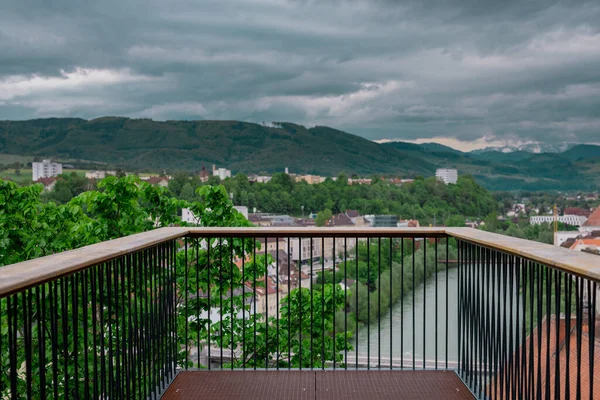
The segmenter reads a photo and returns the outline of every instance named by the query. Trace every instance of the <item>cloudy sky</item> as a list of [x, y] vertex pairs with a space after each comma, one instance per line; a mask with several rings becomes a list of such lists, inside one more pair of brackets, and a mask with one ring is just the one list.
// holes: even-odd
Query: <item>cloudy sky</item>
[[164, 119], [232, 119], [250, 121], [290, 121], [308, 125], [328, 125], [373, 139], [436, 140], [465, 148], [521, 142], [600, 142], [600, 1], [586, 1], [376, 0], [113, 0], [91, 1], [59, 0], [7, 0], [0, 2], [0, 119], [24, 119], [53, 116], [72, 116], [88, 118], [110, 115]]

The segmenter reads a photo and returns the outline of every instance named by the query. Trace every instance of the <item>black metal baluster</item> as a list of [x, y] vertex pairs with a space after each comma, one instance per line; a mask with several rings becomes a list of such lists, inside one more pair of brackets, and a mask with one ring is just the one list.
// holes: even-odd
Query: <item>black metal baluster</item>
[[[241, 352], [243, 359], [242, 367], [245, 371], [246, 367], [246, 355], [247, 349], [245, 340], [246, 338], [246, 321], [247, 323], [246, 314], [246, 295], [245, 291], [246, 283], [245, 263], [246, 255], [245, 238], [241, 237], [242, 242], [241, 246], [242, 250], [242, 262], [241, 270], [242, 278], [241, 282], [242, 286], [242, 315], [243, 319], [242, 328], [242, 352]], [[250, 314], [248, 311], [248, 319], [250, 319]]]
[[[344, 284], [345, 288], [344, 293], [344, 337], [347, 337], [347, 331], [348, 333], [347, 324], [348, 304], [347, 297], [348, 288], [347, 275], [347, 270], [348, 266], [347, 259], [347, 237], [344, 237]], [[345, 348], [344, 365], [344, 369], [347, 370], [348, 366], [348, 358], [347, 360], [348, 352], [348, 347], [346, 344]]]
[[588, 331], [589, 350], [589, 399], [593, 399], [594, 395], [594, 378], [595, 380], [594, 370], [595, 358], [594, 353], [596, 345], [595, 344], [597, 340], [595, 331], [596, 325], [597, 296], [598, 290], [596, 281], [592, 285], [590, 280], [588, 280], [588, 294], [589, 298], [588, 311], [588, 322], [589, 332]]
[[229, 245], [230, 249], [230, 303], [230, 313], [229, 311], [230, 319], [230, 325], [231, 347], [231, 356], [230, 367], [232, 371], [234, 368], [234, 319], [235, 315], [234, 310], [234, 268], [233, 270], [234, 262], [233, 260], [234, 256], [234, 239], [233, 237], [229, 239], [230, 241]]
[[434, 347], [434, 351], [435, 355], [434, 356], [435, 360], [434, 361], [435, 365], [434, 367], [437, 371], [438, 367], [438, 247], [437, 236], [434, 239], [434, 256], [435, 278], [435, 292], [434, 296], [435, 310], [434, 316], [435, 324], [435, 329], [434, 338], [435, 342]]
[[427, 368], [426, 367], [426, 299], [427, 295], [426, 290], [427, 268], [427, 261], [426, 263], [427, 255], [426, 246], [427, 242], [427, 238], [423, 237], [423, 281], [423, 325], [422, 329], [423, 335], [423, 369]]
[[152, 376], [151, 371], [152, 359], [151, 350], [152, 352], [151, 341], [151, 290], [151, 273], [149, 270], [151, 266], [150, 263], [150, 251], [146, 249], [143, 253], [144, 267], [142, 270], [142, 275], [144, 291], [143, 297], [144, 301], [143, 308], [144, 306], [144, 325], [142, 330], [145, 349], [144, 350], [144, 368], [145, 370], [143, 374], [144, 378], [143, 381], [145, 397], [150, 397], [152, 392]]
[[576, 301], [576, 368], [577, 372], [576, 377], [576, 399], [580, 400], [582, 391], [581, 384], [581, 376], [582, 344], [583, 322], [583, 303], [584, 299], [583, 286], [583, 280], [579, 277], [575, 277]]
[[570, 274], [566, 273], [565, 276], [565, 283], [567, 287], [566, 289], [565, 306], [566, 319], [565, 324], [565, 352], [566, 356], [565, 375], [565, 386], [564, 391], [565, 395], [565, 399], [570, 399], [570, 361], [571, 357], [570, 353], [571, 331], [571, 312], [572, 288], [573, 278]]
[[[40, 380], [40, 398], [45, 400], [46, 396], [46, 329], [46, 292], [45, 294], [46, 284], [42, 284], [36, 289], [37, 298], [38, 316], [37, 320], [38, 338], [38, 356]], [[2, 352], [2, 347], [0, 344], [0, 355]], [[4, 365], [2, 361], [0, 359], [0, 364]], [[2, 314], [2, 310], [0, 308], [0, 314]], [[86, 396], [90, 396], [89, 395], [86, 391]]]
[[[290, 243], [292, 238], [288, 237], [286, 240], [287, 244], [287, 273], [288, 279], [287, 298], [288, 316], [287, 320], [288, 340], [288, 370], [292, 369], [291, 368], [291, 362], [292, 358], [291, 353], [291, 308], [290, 309], [291, 301], [291, 264]], [[301, 277], [301, 270], [298, 264], [298, 277], [300, 301], [302, 296]], [[302, 329], [302, 323], [300, 318], [300, 332]], [[301, 343], [301, 336], [300, 338], [300, 345]], [[300, 259], [299, 262], [300, 265]]]
[[64, 390], [65, 397], [71, 397], [70, 386], [69, 362], [71, 357], [69, 355], [69, 322], [68, 318], [69, 314], [68, 307], [68, 277], [60, 278], [61, 296], [61, 311], [62, 319], [61, 317], [62, 331], [62, 342], [63, 346], [62, 350], [64, 378], [63, 380]]
[[314, 358], [313, 331], [314, 318], [313, 313], [314, 306], [313, 301], [313, 279], [314, 275], [313, 266], [313, 239], [311, 236], [310, 241], [310, 277], [311, 281], [310, 288], [310, 368], [313, 369]]
[[369, 236], [367, 239], [367, 369], [370, 370], [370, 330], [371, 332], [370, 315], [371, 304], [370, 299], [371, 287], [372, 281], [371, 283], [370, 262], [370, 255], [371, 239]]
[[[403, 361], [404, 359], [404, 326], [403, 321], [404, 323], [404, 314], [403, 309], [404, 311], [404, 238], [401, 238], [401, 297], [400, 295], [401, 302], [400, 313], [401, 311], [401, 316], [400, 320], [401, 324], [400, 330], [401, 338], [400, 343], [401, 349], [400, 354], [401, 352], [401, 364], [400, 368], [403, 369], [404, 367]], [[358, 271], [356, 276], [358, 277]], [[358, 313], [358, 306], [357, 311]]]
[[389, 239], [389, 256], [390, 260], [389, 269], [389, 306], [390, 328], [390, 370], [394, 369], [393, 368], [393, 333], [392, 312], [393, 306], [392, 302], [393, 296], [393, 286], [392, 281], [393, 273], [392, 275], [393, 267], [393, 241], [391, 236]]
[[[324, 284], [321, 287], [321, 308], [322, 322], [321, 331], [322, 335], [321, 342], [321, 369], [324, 370], [325, 366], [325, 357], [324, 353], [325, 347], [324, 345], [325, 341], [325, 307]], [[321, 259], [322, 269], [321, 269], [323, 280], [325, 276], [325, 245], [324, 236], [321, 239]]]
[[449, 290], [449, 238], [447, 235], [445, 243], [446, 248], [445, 279], [446, 290], [445, 291], [445, 368], [448, 369], [448, 332], [449, 334], [448, 325], [449, 317], [448, 313], [449, 309], [448, 305], [449, 301], [448, 302]]
[[[195, 296], [194, 296], [196, 303], [196, 333], [197, 363], [197, 367], [200, 368], [201, 366], [201, 346], [200, 342], [201, 332], [201, 325], [200, 321], [202, 302], [202, 295], [204, 294], [203, 292], [201, 296], [200, 277], [200, 238], [196, 238], [194, 241], [195, 254], [196, 260], [195, 266], [196, 270], [196, 275], [195, 277], [196, 281]], [[190, 340], [186, 333], [186, 337], [185, 339], [186, 343]], [[207, 312], [208, 312], [208, 316], [210, 319], [210, 306]]]
[[501, 320], [501, 336], [500, 363], [499, 396], [500, 399], [504, 398], [504, 393], [506, 392], [508, 397], [508, 391], [504, 389], [507, 379], [507, 358], [506, 345], [508, 341], [507, 334], [507, 327], [508, 323], [507, 318], [507, 302], [508, 298], [507, 293], [507, 277], [508, 273], [507, 256], [506, 254], [501, 254], [501, 267], [500, 271], [502, 282], [501, 286], [502, 294], [502, 299], [499, 313]]
[[[537, 268], [535, 269], [536, 275], [536, 281], [538, 282], [537, 305], [537, 330], [538, 344], [537, 342], [538, 350], [538, 360], [536, 382], [536, 400], [541, 400], [542, 396], [542, 326], [544, 301], [544, 285], [543, 266], [537, 263]], [[546, 342], [550, 342], [550, 334], [546, 338]], [[549, 285], [547, 281], [545, 285]]]
[[359, 353], [359, 341], [358, 337], [359, 329], [358, 317], [359, 313], [359, 292], [358, 288], [359, 283], [358, 276], [358, 262], [359, 256], [358, 247], [359, 240], [358, 236], [354, 239], [356, 240], [355, 245], [355, 268], [356, 284], [355, 305], [356, 315], [355, 319], [356, 319], [355, 323], [356, 335], [355, 334], [356, 340], [355, 363], [355, 369], [358, 369], [359, 361], [358, 363]]
[[[211, 370], [211, 344], [212, 312], [211, 290], [212, 284], [211, 273], [212, 269], [211, 252], [212, 245], [210, 236], [205, 240], [207, 240], [207, 303], [208, 301], [207, 310], [208, 319], [207, 326], [208, 324], [207, 331], [208, 329], [207, 336], [208, 341], [207, 346], [207, 358], [208, 370]], [[255, 341], [254, 354], [256, 353], [256, 343]], [[254, 284], [254, 289], [256, 289], [255, 285], [256, 279], [255, 275]], [[256, 336], [256, 326], [254, 323], [255, 329], [255, 338]], [[254, 241], [254, 247], [256, 244]], [[254, 262], [256, 261], [254, 258]], [[256, 309], [256, 303], [255, 306]]]
[[[560, 348], [560, 332], [561, 288], [561, 279], [562, 273], [556, 269], [555, 271], [556, 278], [555, 283], [555, 326], [556, 330], [555, 335], [555, 351], [558, 352]], [[555, 385], [554, 398], [559, 399], [561, 395], [560, 384], [560, 357], [555, 357]]]
[[256, 319], [257, 305], [256, 278], [256, 268], [257, 270], [256, 261], [256, 238], [252, 238], [253, 242], [253, 293], [254, 309], [254, 313], [253, 324], [254, 334], [253, 339], [254, 337], [253, 367], [255, 371], [257, 367], [257, 343], [256, 339], [257, 335], [257, 323]]
[[334, 300], [332, 305], [333, 309], [333, 355], [334, 353], [333, 362], [333, 369], [336, 370], [336, 357], [337, 353], [336, 344], [336, 306], [337, 308], [336, 301], [336, 291], [338, 287], [337, 282], [335, 278], [336, 266], [336, 258], [337, 258], [335, 250], [335, 246], [336, 238], [332, 236], [333, 254], [333, 298]]
[[415, 246], [415, 239], [413, 236], [412, 241], [412, 306], [411, 304], [412, 310], [412, 350], [411, 348], [412, 354], [412, 369], [415, 370], [416, 365], [415, 354], [416, 356], [415, 329], [415, 291], [416, 287], [415, 280], [415, 255], [416, 251]]
[[[545, 394], [544, 398], [550, 398], [551, 389], [550, 384], [550, 376], [551, 364], [550, 357], [551, 349], [550, 351], [551, 335], [551, 311], [552, 303], [551, 299], [552, 295], [552, 271], [549, 267], [544, 267], [546, 280], [546, 313], [545, 317], [546, 321], [546, 355], [545, 388]], [[541, 330], [540, 333], [541, 336]]]
[[377, 365], [378, 369], [381, 369], [381, 324], [380, 326], [382, 312], [381, 314], [381, 239], [379, 236], [378, 241], [378, 272], [377, 270], [378, 277], [377, 281], [378, 299], [377, 315], [378, 327], [378, 363]]
[[32, 355], [33, 351], [32, 346], [32, 321], [33, 317], [32, 304], [31, 289], [26, 290], [21, 292], [22, 296], [23, 312], [23, 336], [25, 355], [25, 377], [27, 398], [31, 400], [32, 394]]
[[[302, 286], [302, 267], [301, 269], [303, 253], [302, 241], [302, 237], [298, 237], [298, 266], [297, 264], [298, 271], [299, 295], [299, 319], [300, 323], [299, 336], [299, 349], [300, 371], [303, 367], [303, 341], [304, 327], [302, 315], [303, 305], [303, 300], [304, 294]], [[291, 310], [291, 299], [288, 293], [288, 306]], [[288, 317], [288, 325], [291, 327], [290, 317]], [[309, 280], [313, 279], [309, 276]]]
[[[457, 276], [458, 274], [457, 283], [457, 348], [458, 370], [463, 380], [464, 378], [464, 357], [463, 353], [464, 349], [463, 342], [464, 329], [463, 324], [464, 324], [463, 317], [464, 319], [463, 285], [464, 287], [463, 278], [464, 273], [463, 264], [463, 248], [464, 246], [462, 240], [457, 240]], [[446, 348], [446, 353], [448, 353], [448, 345]], [[448, 320], [448, 311], [446, 314]], [[448, 281], [448, 274], [446, 277]]]
[[[14, 399], [18, 398], [17, 391], [17, 368], [18, 370], [17, 361], [17, 332], [18, 318], [17, 295], [12, 295], [7, 298], [8, 329], [9, 360], [10, 368], [9, 366], [10, 374], [10, 387], [11, 397]], [[57, 383], [55, 380], [55, 390], [57, 390]]]
[[267, 243], [267, 238], [265, 238], [265, 291], [265, 343], [267, 351], [265, 351], [265, 368], [269, 369], [269, 316], [269, 268], [267, 264], [267, 257], [269, 253], [269, 246]]

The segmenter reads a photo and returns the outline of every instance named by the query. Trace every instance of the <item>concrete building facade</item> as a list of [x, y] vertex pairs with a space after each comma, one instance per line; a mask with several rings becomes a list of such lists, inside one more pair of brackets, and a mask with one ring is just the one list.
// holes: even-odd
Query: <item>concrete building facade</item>
[[446, 185], [451, 184], [456, 184], [457, 182], [458, 174], [456, 169], [449, 169], [443, 168], [445, 169], [437, 169], [436, 172], [436, 179], [437, 179], [441, 181]]
[[39, 180], [41, 178], [45, 178], [56, 177], [63, 173], [63, 167], [61, 163], [52, 162], [51, 160], [44, 160], [41, 162], [32, 162], [32, 179], [34, 182]]

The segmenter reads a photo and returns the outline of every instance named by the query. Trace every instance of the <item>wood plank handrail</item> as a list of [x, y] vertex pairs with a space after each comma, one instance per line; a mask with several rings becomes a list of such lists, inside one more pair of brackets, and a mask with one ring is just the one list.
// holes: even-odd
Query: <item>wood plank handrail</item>
[[0, 267], [0, 298], [36, 285], [64, 276], [127, 254], [157, 245], [174, 239], [186, 237], [252, 237], [256, 238], [293, 237], [336, 237], [361, 238], [374, 237], [415, 238], [451, 237], [503, 252], [516, 255], [541, 264], [577, 275], [600, 283], [600, 256], [575, 251], [546, 244], [468, 228], [344, 228], [340, 227], [312, 228], [267, 227], [259, 228], [213, 228], [191, 227], [173, 227], [159, 229], [91, 245], [76, 249], [11, 265]]

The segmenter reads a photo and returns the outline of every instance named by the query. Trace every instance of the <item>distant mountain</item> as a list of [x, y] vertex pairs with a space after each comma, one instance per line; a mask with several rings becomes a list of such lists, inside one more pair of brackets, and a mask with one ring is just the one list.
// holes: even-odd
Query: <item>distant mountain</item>
[[574, 161], [589, 160], [593, 160], [600, 161], [600, 146], [595, 145], [591, 145], [581, 144], [582, 145], [577, 145], [562, 153], [561, 155], [564, 157]]
[[463, 153], [462, 152], [453, 148], [438, 143], [432, 142], [428, 142], [430, 143], [424, 143], [420, 144], [421, 147], [427, 150], [438, 152]]
[[231, 169], [235, 173], [271, 173], [284, 170], [287, 166], [291, 172], [335, 176], [341, 172], [363, 175], [392, 175], [405, 177], [434, 176], [436, 168], [445, 167], [457, 168], [460, 174], [471, 174], [485, 187], [496, 190], [563, 190], [596, 188], [600, 181], [600, 162], [597, 157], [599, 146], [576, 146], [562, 154], [547, 153], [535, 154], [522, 151], [504, 153], [496, 151], [473, 153], [464, 153], [436, 143], [417, 144], [401, 142], [378, 143], [338, 130], [321, 126], [310, 128], [291, 123], [258, 124], [236, 121], [153, 121], [149, 119], [131, 119], [119, 117], [105, 117], [92, 120], [65, 118], [40, 119], [27, 121], [0, 121], [0, 154], [48, 157], [60, 160], [82, 160], [108, 163], [107, 167], [119, 167], [136, 170], [167, 171], [183, 170], [198, 171], [204, 165], [208, 168], [213, 164]]
[[488, 147], [483, 149], [479, 149], [471, 151], [472, 154], [476, 154], [494, 152], [508, 153], [520, 151], [524, 152], [533, 153], [560, 153], [564, 152], [577, 145], [576, 143], [560, 143], [556, 144], [534, 143], [529, 143], [522, 145], [518, 146], [514, 146]]

